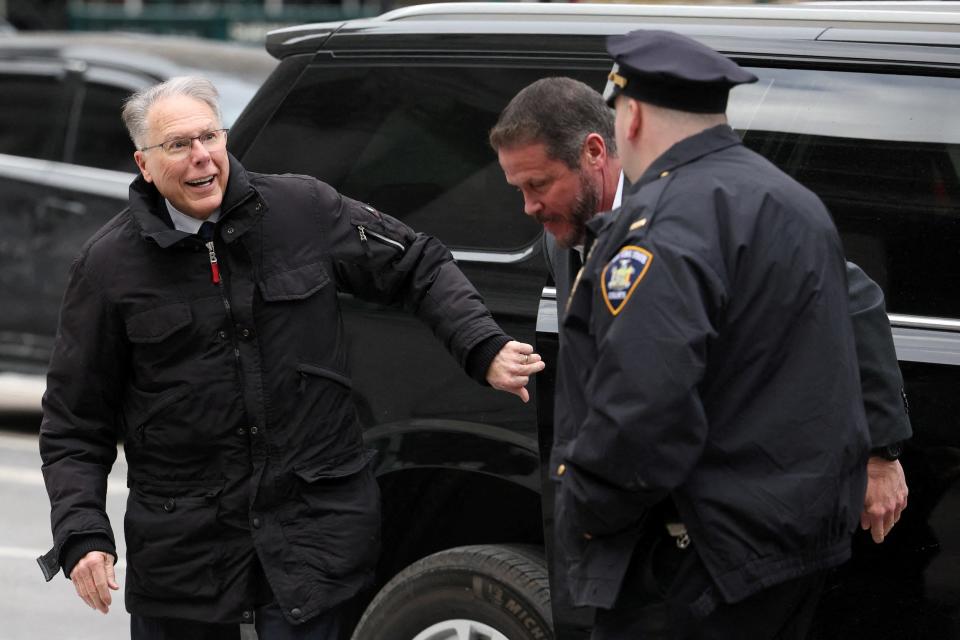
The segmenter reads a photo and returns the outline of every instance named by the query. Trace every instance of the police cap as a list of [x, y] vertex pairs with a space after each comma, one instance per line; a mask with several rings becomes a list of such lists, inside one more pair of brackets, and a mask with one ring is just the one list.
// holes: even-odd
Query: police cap
[[607, 50], [615, 60], [603, 96], [609, 106], [613, 106], [616, 96], [621, 94], [652, 104], [676, 110], [699, 113], [725, 113], [729, 90], [736, 85], [755, 82], [757, 78], [725, 56], [689, 38], [673, 32], [656, 30], [637, 30], [624, 35], [609, 36], [607, 40]]

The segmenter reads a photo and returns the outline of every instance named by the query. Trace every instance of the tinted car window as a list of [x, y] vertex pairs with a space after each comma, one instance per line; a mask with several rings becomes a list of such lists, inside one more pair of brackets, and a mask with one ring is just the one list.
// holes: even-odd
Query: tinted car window
[[137, 168], [133, 158], [133, 147], [120, 117], [123, 102], [130, 94], [129, 90], [98, 83], [86, 83], [83, 95], [72, 158], [66, 160], [77, 164], [99, 168], [130, 172], [136, 172]]
[[5, 96], [0, 102], [0, 153], [43, 159], [48, 159], [58, 155], [63, 143], [63, 127], [62, 114], [66, 112], [66, 90], [59, 74], [40, 72], [35, 74], [0, 73], [0, 95]]
[[731, 96], [730, 122], [744, 135], [744, 143], [766, 156], [820, 196], [828, 206], [841, 233], [847, 255], [883, 287], [889, 312], [944, 317], [960, 317], [960, 272], [950, 267], [955, 261], [957, 235], [960, 231], [960, 121], [956, 116], [960, 107], [960, 79], [950, 78], [804, 70], [753, 69], [762, 78], [757, 84], [738, 88]]
[[417, 230], [434, 235], [453, 248], [509, 250], [528, 245], [539, 236], [541, 226], [521, 214], [523, 206], [519, 193], [507, 185], [486, 136], [506, 102], [522, 87], [543, 75], [544, 71], [469, 67], [417, 67], [413, 69], [372, 67], [313, 67], [307, 71], [243, 160], [253, 170], [296, 172], [317, 176], [345, 194], [371, 204], [399, 218]]

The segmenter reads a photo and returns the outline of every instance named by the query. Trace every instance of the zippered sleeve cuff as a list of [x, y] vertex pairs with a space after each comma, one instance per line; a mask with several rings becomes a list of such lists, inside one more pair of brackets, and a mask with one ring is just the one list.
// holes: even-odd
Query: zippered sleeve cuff
[[90, 534], [70, 538], [64, 547], [61, 555], [64, 574], [67, 578], [74, 567], [86, 554], [92, 551], [98, 551], [113, 555], [115, 564], [118, 558], [114, 544], [108, 536], [100, 534]]
[[467, 374], [476, 381], [484, 385], [489, 386], [486, 380], [487, 372], [491, 364], [504, 345], [513, 339], [503, 334], [499, 334], [481, 341], [471, 349], [467, 357], [465, 369]]

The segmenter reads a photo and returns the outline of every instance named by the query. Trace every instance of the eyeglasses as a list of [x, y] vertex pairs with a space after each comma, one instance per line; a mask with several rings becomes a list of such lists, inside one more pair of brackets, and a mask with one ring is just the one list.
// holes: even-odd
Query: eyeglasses
[[209, 151], [219, 150], [225, 145], [226, 135], [229, 129], [225, 128], [221, 128], [204, 132], [196, 136], [172, 139], [159, 144], [140, 148], [141, 152], [157, 148], [161, 148], [168, 157], [179, 158], [187, 156], [190, 152], [192, 148], [194, 139], [199, 141], [203, 147]]

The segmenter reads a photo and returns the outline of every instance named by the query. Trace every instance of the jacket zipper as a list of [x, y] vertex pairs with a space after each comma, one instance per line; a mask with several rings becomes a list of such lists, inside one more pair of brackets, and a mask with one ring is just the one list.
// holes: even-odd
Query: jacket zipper
[[[212, 239], [208, 246], [212, 278], [214, 283], [218, 288], [230, 327], [231, 342], [233, 347], [234, 359], [242, 399], [245, 406], [246, 390], [246, 385], [241, 360], [241, 355], [235, 331], [235, 323], [230, 302], [225, 287], [225, 283], [220, 273], [219, 265]], [[251, 189], [243, 198], [221, 214], [222, 217], [231, 211], [237, 208], [256, 196], [256, 192]]]
[[357, 225], [357, 227], [361, 243], [367, 243], [367, 236], [370, 236], [389, 246], [391, 246], [397, 249], [402, 253], [406, 251], [406, 247], [399, 242], [369, 229], [362, 225]]
[[238, 376], [242, 387], [243, 384], [243, 376], [240, 358], [240, 353], [235, 334], [232, 329], [235, 325], [231, 305], [225, 290], [225, 284], [220, 274], [219, 263], [216, 255], [213, 241], [206, 243], [209, 254], [209, 259], [211, 267], [212, 282], [217, 286], [231, 329], [230, 333]]

